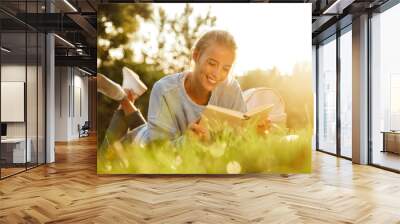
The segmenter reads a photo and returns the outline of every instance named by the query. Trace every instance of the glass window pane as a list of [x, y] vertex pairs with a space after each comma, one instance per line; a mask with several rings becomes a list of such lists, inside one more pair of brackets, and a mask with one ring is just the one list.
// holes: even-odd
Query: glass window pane
[[341, 68], [340, 77], [340, 109], [341, 131], [341, 155], [347, 157], [352, 158], [352, 34], [351, 30], [341, 35], [340, 40], [340, 70]]
[[400, 170], [400, 133], [392, 133], [392, 131], [400, 131], [400, 106], [399, 102], [400, 90], [400, 64], [398, 59], [400, 58], [400, 34], [398, 31], [398, 26], [400, 19], [400, 4], [399, 4], [382, 13], [374, 15], [371, 21], [372, 25], [372, 79], [371, 83], [372, 87], [372, 150], [372, 163], [393, 169]]
[[318, 112], [319, 116], [318, 129], [318, 145], [319, 149], [327, 152], [336, 153], [336, 43], [335, 39], [323, 45], [320, 45], [318, 49], [318, 62], [319, 68], [318, 75], [319, 73], [318, 82]]
[[27, 141], [29, 145], [31, 153], [30, 154], [30, 159], [27, 165], [28, 168], [33, 167], [37, 165], [37, 129], [38, 125], [37, 112], [37, 105], [38, 101], [37, 90], [37, 77], [38, 69], [37, 65], [38, 61], [38, 52], [37, 45], [38, 37], [36, 32], [27, 32], [27, 51], [28, 55], [27, 68], [27, 79], [26, 84], [27, 92], [26, 97], [27, 109]]
[[400, 86], [400, 73], [398, 74], [391, 74], [390, 87], [390, 129], [393, 130], [400, 130], [400, 118], [399, 120], [400, 114]]
[[[14, 115], [13, 120], [6, 116], [2, 116], [2, 140], [0, 150], [0, 177], [2, 178], [16, 173], [45, 162], [45, 94], [45, 77], [44, 73], [45, 57], [45, 35], [39, 31], [8, 15], [0, 12], [0, 33], [1, 57], [0, 61], [1, 73], [1, 87], [2, 94], [0, 110], [2, 114]], [[31, 19], [39, 19], [34, 13], [43, 13], [45, 10], [45, 0], [36, 1], [0, 1], [0, 7], [24, 21], [30, 13]], [[18, 110], [11, 108], [11, 106], [20, 106]]]
[[38, 110], [38, 164], [42, 164], [45, 163], [45, 106], [45, 59], [46, 55], [45, 50], [45, 36], [43, 33], [39, 33], [38, 38], [38, 75], [37, 79], [38, 85], [38, 106], [37, 104]]
[[312, 48], [312, 68], [313, 92], [313, 110], [314, 108], [313, 115], [313, 120], [314, 130], [312, 140], [312, 149], [315, 150], [316, 150], [316, 130], [315, 126], [317, 123], [316, 116], [317, 118], [316, 109], [316, 87], [316, 78], [317, 74], [316, 70], [317, 66], [316, 55], [317, 54], [315, 45], [313, 45]]
[[1, 48], [7, 50], [1, 50], [1, 117], [1, 122], [3, 125], [5, 130], [1, 142], [1, 154], [2, 178], [25, 170], [26, 161], [30, 161], [30, 148], [26, 141], [25, 99], [26, 83], [26, 32], [1, 32]]

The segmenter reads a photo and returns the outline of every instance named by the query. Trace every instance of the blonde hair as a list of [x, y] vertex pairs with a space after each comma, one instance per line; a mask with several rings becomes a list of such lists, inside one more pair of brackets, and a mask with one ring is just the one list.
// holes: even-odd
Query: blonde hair
[[198, 39], [194, 45], [193, 49], [193, 53], [197, 51], [201, 56], [201, 53], [211, 45], [211, 44], [216, 43], [224, 46], [231, 50], [234, 54], [236, 57], [236, 52], [237, 46], [233, 36], [228, 32], [223, 30], [212, 30], [205, 33]]

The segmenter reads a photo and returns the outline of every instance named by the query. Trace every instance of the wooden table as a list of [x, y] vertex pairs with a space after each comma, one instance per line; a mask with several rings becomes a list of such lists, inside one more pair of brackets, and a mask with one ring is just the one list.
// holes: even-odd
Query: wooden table
[[[32, 142], [30, 138], [24, 139], [26, 138], [8, 138], [4, 139], [1, 139], [1, 148], [2, 152], [1, 159], [5, 160], [7, 164], [8, 163], [13, 163], [17, 164], [21, 163], [30, 162], [31, 160], [31, 148]], [[25, 151], [25, 148], [26, 142], [24, 141], [27, 141], [27, 146]]]
[[390, 152], [398, 154], [400, 154], [400, 131], [384, 131], [380, 132], [383, 133], [383, 148], [382, 152]]

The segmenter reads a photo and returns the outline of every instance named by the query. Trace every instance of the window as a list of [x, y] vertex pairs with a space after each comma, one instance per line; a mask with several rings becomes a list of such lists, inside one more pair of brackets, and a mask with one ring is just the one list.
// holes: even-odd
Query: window
[[318, 121], [318, 149], [324, 151], [332, 153], [336, 153], [336, 41], [334, 35], [331, 39], [319, 46], [318, 51]]
[[[392, 145], [394, 149], [399, 149], [400, 145], [400, 135], [390, 133], [391, 130], [400, 130], [400, 65], [399, 61], [400, 55], [400, 34], [398, 31], [398, 24], [400, 20], [400, 3], [391, 8], [379, 14], [374, 14], [371, 20], [371, 33], [372, 37], [371, 50], [372, 67], [371, 76], [371, 118], [372, 152], [370, 155], [372, 160], [372, 164], [377, 165], [396, 170], [400, 170], [400, 155], [392, 152], [387, 145]], [[391, 136], [391, 141], [388, 136]]]
[[400, 73], [398, 74], [391, 74], [390, 85], [390, 130], [400, 130]]
[[[0, 12], [0, 17], [6, 22], [0, 23], [0, 45], [1, 49], [0, 66], [0, 75], [2, 99], [6, 96], [12, 94], [22, 101], [19, 111], [13, 111], [3, 100], [0, 108], [1, 114], [12, 115], [18, 115], [19, 118], [14, 120], [3, 117], [1, 119], [2, 127], [6, 127], [0, 148], [0, 178], [4, 178], [11, 175], [18, 173], [45, 163], [45, 70], [44, 68], [46, 55], [45, 50], [45, 35], [34, 28], [28, 26], [11, 15]], [[38, 1], [30, 2], [24, 1], [16, 2], [10, 1], [6, 2], [0, 1], [0, 7], [7, 7], [22, 15], [24, 13], [37, 13], [41, 12], [44, 1]], [[8, 105], [12, 104], [14, 102], [9, 102]]]
[[352, 158], [352, 38], [351, 25], [348, 31], [343, 31], [343, 33], [340, 37], [340, 119], [341, 123], [340, 128], [340, 143], [341, 141], [340, 152], [341, 156]]

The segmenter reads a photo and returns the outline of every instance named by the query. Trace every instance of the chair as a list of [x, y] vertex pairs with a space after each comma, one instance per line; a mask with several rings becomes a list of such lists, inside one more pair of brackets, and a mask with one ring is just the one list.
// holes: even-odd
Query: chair
[[89, 121], [85, 121], [84, 126], [83, 124], [81, 128], [79, 124], [78, 125], [79, 138], [84, 137], [90, 136], [89, 135], [90, 125]]

